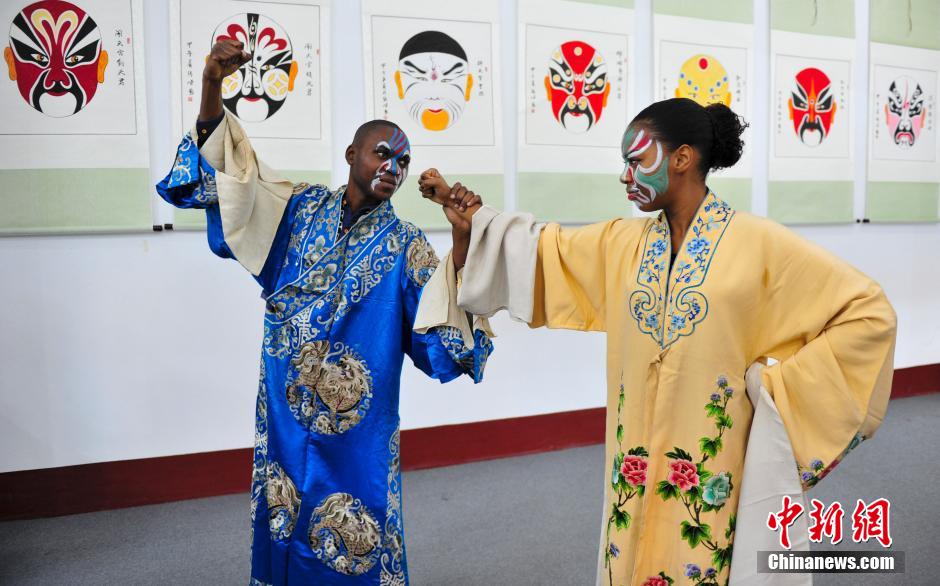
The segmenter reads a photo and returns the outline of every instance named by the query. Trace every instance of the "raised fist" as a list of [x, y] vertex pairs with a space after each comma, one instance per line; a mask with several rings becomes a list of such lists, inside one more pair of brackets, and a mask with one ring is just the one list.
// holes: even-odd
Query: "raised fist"
[[207, 58], [203, 76], [206, 81], [219, 82], [233, 73], [251, 58], [249, 54], [244, 51], [244, 43], [232, 39], [222, 39], [215, 44]]

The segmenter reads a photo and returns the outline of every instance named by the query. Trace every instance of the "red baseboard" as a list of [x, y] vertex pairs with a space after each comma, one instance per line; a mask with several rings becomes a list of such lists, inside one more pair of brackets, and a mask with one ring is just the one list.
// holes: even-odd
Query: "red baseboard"
[[601, 443], [604, 441], [605, 407], [583, 410], [498, 420], [407, 430], [403, 431], [401, 442], [402, 466], [404, 470], [412, 470], [461, 464], [470, 462], [549, 451]]
[[[244, 492], [248, 491], [252, 457], [251, 448], [222, 451], [13, 472], [0, 474], [0, 520], [23, 519], [64, 515]], [[549, 451], [600, 443], [604, 441], [604, 407], [576, 411], [402, 431], [402, 466], [405, 471]], [[893, 399], [940, 392], [940, 363], [897, 370], [894, 377]]]
[[891, 399], [896, 399], [940, 392], [940, 364], [925, 365], [895, 370], [894, 374]]

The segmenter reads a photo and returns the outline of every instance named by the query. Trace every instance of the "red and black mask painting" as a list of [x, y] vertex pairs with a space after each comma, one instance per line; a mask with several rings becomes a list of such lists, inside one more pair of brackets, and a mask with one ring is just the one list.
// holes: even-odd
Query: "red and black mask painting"
[[10, 30], [9, 45], [4, 52], [10, 78], [16, 81], [23, 99], [38, 111], [53, 117], [71, 116], [84, 108], [94, 97], [99, 83], [103, 82], [108, 60], [107, 52], [103, 50], [100, 30], [94, 20], [78, 6], [61, 0], [46, 0], [25, 6], [15, 17]]
[[297, 63], [292, 59], [293, 55], [291, 42], [285, 30], [276, 22], [264, 15], [253, 13], [243, 13], [232, 16], [217, 27], [212, 37], [213, 44], [221, 40], [232, 39], [243, 43], [245, 51], [251, 58], [234, 73], [223, 80], [222, 95], [224, 106], [242, 120], [256, 122], [264, 121], [274, 115], [284, 104], [288, 94], [293, 88], [298, 69]]
[[790, 117], [793, 123], [795, 132], [802, 143], [808, 146], [817, 146], [822, 143], [829, 134], [838, 107], [833, 96], [830, 78], [818, 68], [806, 68], [797, 73], [795, 80], [796, 84], [788, 101]]
[[553, 116], [566, 129], [573, 132], [585, 132], [594, 126], [599, 120], [606, 104], [610, 89], [607, 80], [607, 66], [603, 57], [593, 46], [581, 41], [568, 41], [554, 50], [549, 65], [549, 72], [544, 81], [548, 99], [551, 101]]

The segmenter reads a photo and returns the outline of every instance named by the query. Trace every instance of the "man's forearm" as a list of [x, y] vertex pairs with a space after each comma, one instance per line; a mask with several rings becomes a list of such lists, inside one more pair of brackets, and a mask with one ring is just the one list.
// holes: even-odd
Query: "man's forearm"
[[223, 113], [223, 105], [221, 95], [221, 80], [208, 79], [204, 74], [202, 85], [202, 95], [198, 120], [203, 122], [213, 120], [219, 118]]

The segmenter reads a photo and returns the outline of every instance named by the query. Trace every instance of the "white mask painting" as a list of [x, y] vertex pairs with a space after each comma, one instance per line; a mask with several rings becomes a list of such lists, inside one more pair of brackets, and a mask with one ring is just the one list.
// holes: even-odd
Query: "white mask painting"
[[465, 51], [452, 37], [437, 31], [424, 31], [412, 37], [402, 46], [395, 78], [399, 98], [403, 100], [410, 117], [424, 128], [431, 131], [442, 131], [454, 125], [459, 119], [469, 99], [473, 81]]

